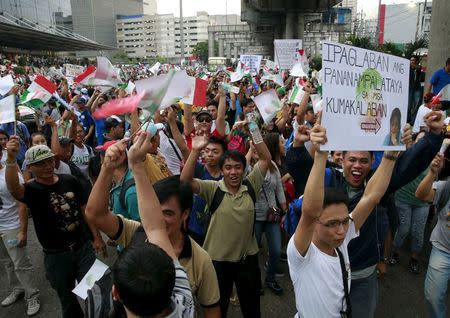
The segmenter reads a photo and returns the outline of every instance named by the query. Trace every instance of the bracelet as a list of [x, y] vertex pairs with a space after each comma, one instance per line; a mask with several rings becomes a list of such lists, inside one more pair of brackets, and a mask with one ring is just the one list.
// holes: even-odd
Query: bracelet
[[16, 167], [17, 165], [17, 163], [15, 162], [11, 163], [7, 162], [5, 162], [5, 166], [8, 167]]
[[395, 161], [399, 158], [397, 156], [390, 154], [385, 154], [387, 153], [383, 154], [383, 157], [389, 160]]

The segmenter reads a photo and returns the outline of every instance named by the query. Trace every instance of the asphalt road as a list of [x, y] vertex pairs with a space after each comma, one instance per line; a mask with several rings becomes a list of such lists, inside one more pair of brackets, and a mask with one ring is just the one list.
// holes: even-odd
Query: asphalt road
[[[426, 241], [422, 259], [423, 272], [419, 275], [415, 275], [409, 272], [407, 267], [408, 259], [406, 252], [402, 252], [400, 263], [393, 267], [388, 267], [388, 272], [385, 278], [380, 281], [380, 295], [376, 318], [412, 318], [425, 317], [423, 286], [428, 257], [430, 252], [430, 243]], [[36, 283], [39, 287], [41, 292], [41, 311], [34, 317], [56, 318], [61, 316], [60, 306], [56, 294], [50, 286], [46, 279], [43, 264], [43, 255], [35, 234], [33, 224], [30, 218], [28, 245], [28, 251], [34, 267]], [[266, 290], [261, 299], [262, 317], [293, 317], [296, 311], [293, 290], [289, 277], [287, 263], [281, 263], [285, 273], [285, 277], [278, 280], [284, 290], [283, 296], [275, 296], [270, 290]], [[0, 307], [0, 318], [13, 317], [26, 317], [26, 304], [23, 299], [8, 307]], [[0, 300], [4, 299], [10, 292], [7, 285], [6, 277], [3, 267], [0, 267]], [[234, 318], [242, 317], [238, 306], [230, 306], [228, 317]], [[111, 256], [104, 262], [111, 265], [115, 258]], [[426, 237], [429, 237], [431, 226], [427, 225]], [[264, 257], [267, 253], [263, 252], [260, 257], [262, 266]], [[446, 301], [450, 309], [450, 296]], [[110, 255], [114, 255], [114, 250], [110, 250]]]

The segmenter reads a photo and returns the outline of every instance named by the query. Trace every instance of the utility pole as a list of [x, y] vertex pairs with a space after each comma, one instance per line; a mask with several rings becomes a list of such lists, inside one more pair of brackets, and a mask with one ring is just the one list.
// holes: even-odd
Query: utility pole
[[180, 30], [180, 41], [181, 57], [182, 62], [184, 59], [184, 34], [183, 17], [182, 4], [182, 0], [179, 1], [180, 5], [180, 24], [179, 22]]
[[379, 41], [380, 37], [380, 27], [381, 9], [381, 4], [382, 0], [379, 0], [378, 7], [378, 16], [377, 20], [376, 35], [376, 44], [379, 45], [380, 45]]

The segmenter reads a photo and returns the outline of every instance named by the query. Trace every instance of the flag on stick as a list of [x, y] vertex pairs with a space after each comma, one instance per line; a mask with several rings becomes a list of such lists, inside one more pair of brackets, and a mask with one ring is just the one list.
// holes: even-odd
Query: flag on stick
[[15, 122], [16, 119], [15, 114], [15, 95], [10, 95], [0, 100], [0, 124]]
[[51, 98], [53, 93], [55, 92], [57, 88], [55, 84], [43, 76], [38, 74], [35, 79], [25, 92], [21, 95], [20, 100], [21, 104], [27, 104], [34, 108], [40, 107], [44, 104]]

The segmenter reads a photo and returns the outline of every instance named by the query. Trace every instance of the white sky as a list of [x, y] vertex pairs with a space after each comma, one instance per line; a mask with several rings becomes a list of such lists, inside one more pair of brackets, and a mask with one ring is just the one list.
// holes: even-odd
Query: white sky
[[[198, 11], [205, 11], [212, 15], [221, 14], [236, 14], [240, 15], [241, 4], [241, 0], [183, 0], [183, 16], [195, 16]], [[159, 14], [163, 14], [172, 13], [176, 16], [179, 16], [179, 0], [157, 0], [157, 10]]]
[[[378, 11], [377, 11], [379, 0], [358, 0], [358, 12], [362, 10], [366, 13], [368, 18], [371, 17], [377, 17]], [[426, 1], [424, 0], [382, 0], [382, 4], [387, 4], [385, 5], [394, 4], [410, 3], [412, 4]], [[429, 0], [428, 0], [429, 3], [433, 1]]]
[[[241, 0], [183, 0], [183, 16], [195, 16], [197, 11], [205, 11], [211, 14], [236, 14], [240, 15]], [[157, 0], [157, 10], [159, 14], [172, 13], [176, 16], [179, 16], [179, 0]], [[367, 17], [377, 17], [377, 8], [379, 0], [358, 0], [358, 11], [363, 10], [367, 15]], [[382, 0], [382, 4], [390, 4], [423, 2], [425, 0]]]

